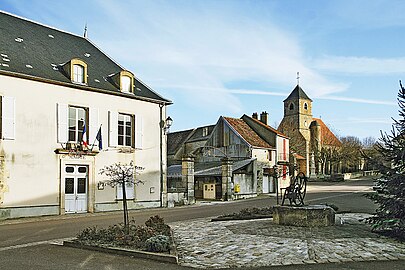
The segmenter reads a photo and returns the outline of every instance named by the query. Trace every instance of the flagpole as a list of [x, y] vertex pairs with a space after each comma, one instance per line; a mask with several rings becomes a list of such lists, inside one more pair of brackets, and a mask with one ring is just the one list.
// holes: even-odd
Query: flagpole
[[[90, 150], [92, 153], [94, 145], [96, 140], [97, 140], [97, 133], [96, 135], [91, 148]], [[99, 131], [101, 132], [102, 123], [101, 125], [100, 123]]]

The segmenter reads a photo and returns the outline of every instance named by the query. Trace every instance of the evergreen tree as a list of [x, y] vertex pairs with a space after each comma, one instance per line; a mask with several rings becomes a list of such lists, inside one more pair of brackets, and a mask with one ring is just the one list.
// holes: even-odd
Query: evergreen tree
[[405, 240], [405, 90], [400, 80], [400, 88], [398, 96], [399, 114], [399, 119], [394, 121], [391, 132], [382, 134], [377, 145], [377, 149], [380, 153], [383, 160], [375, 160], [379, 165], [382, 176], [377, 183], [380, 188], [378, 192], [370, 196], [378, 205], [376, 215], [368, 220], [372, 225], [374, 231], [379, 232]]

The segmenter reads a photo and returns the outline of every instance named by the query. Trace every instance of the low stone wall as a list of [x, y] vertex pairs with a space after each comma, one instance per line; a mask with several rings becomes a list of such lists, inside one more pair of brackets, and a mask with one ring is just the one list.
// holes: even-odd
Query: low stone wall
[[335, 214], [334, 210], [330, 207], [323, 205], [313, 205], [309, 206], [298, 207], [284, 206], [275, 206], [273, 209], [273, 222], [280, 225], [294, 226], [309, 227], [318, 227], [333, 226], [335, 223]]

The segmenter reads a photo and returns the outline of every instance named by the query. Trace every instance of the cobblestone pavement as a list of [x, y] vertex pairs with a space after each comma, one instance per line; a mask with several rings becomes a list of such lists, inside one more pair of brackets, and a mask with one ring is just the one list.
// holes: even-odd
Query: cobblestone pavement
[[284, 226], [274, 224], [271, 219], [239, 221], [232, 221], [210, 222], [210, 219], [201, 219], [184, 222], [178, 222], [170, 224], [174, 231], [174, 236], [179, 256], [179, 263], [184, 266], [200, 268], [256, 267], [260, 266], [341, 262], [380, 260], [392, 260], [405, 259], [405, 245], [390, 239], [371, 233], [368, 226], [358, 221], [364, 218], [366, 214], [341, 214], [336, 216], [336, 226], [331, 227], [315, 228]]

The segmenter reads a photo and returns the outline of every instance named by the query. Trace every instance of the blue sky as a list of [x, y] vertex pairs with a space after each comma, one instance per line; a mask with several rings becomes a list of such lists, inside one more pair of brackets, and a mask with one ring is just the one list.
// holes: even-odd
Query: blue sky
[[268, 111], [270, 118], [269, 123], [274, 126], [281, 121], [283, 114], [283, 101], [297, 84], [296, 73], [300, 71], [300, 85], [313, 100], [313, 116], [321, 118], [338, 136], [380, 137], [380, 130], [387, 131], [391, 129], [392, 117], [397, 118], [398, 110], [396, 99], [400, 80], [405, 80], [405, 1], [361, 1], [286, 0], [274, 1], [198, 1], [151, 1], [67, 0], [59, 1], [37, 0], [0, 0], [0, 9], [48, 25], [70, 32], [81, 35], [87, 22], [88, 28], [88, 37], [110, 56], [162, 95], [175, 103], [168, 108], [168, 113], [174, 120], [172, 131], [216, 123], [220, 115], [232, 117], [238, 117], [255, 112]]

